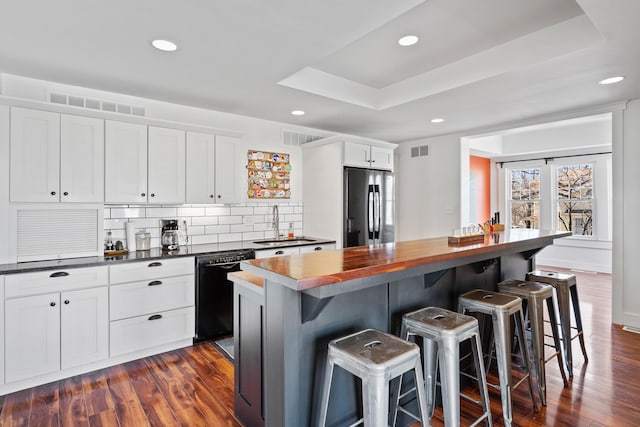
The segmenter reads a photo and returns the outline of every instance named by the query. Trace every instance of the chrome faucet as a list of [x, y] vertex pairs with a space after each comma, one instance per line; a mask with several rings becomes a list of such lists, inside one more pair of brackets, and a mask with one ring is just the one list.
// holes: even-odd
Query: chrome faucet
[[272, 211], [272, 226], [275, 230], [275, 238], [276, 240], [280, 238], [279, 225], [279, 216], [278, 205], [274, 203]]

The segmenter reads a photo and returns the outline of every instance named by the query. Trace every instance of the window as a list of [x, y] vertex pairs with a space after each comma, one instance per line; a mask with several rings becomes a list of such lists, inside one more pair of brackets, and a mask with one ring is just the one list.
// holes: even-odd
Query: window
[[539, 228], [540, 206], [540, 168], [530, 168], [528, 169], [511, 169], [511, 185], [509, 202], [511, 215], [511, 228]]
[[593, 163], [587, 163], [585, 164], [566, 165], [557, 167], [556, 192], [556, 201], [557, 229], [560, 231], [570, 231], [576, 236], [593, 236]]

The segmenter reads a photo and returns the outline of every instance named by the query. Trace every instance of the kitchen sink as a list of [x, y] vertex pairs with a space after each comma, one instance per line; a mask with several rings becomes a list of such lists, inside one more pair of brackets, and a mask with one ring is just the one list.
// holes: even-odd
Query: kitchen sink
[[270, 239], [255, 241], [252, 243], [259, 244], [269, 246], [278, 246], [283, 245], [289, 243], [297, 243], [314, 242], [317, 240], [305, 238], [294, 238], [290, 239], [286, 238], [282, 238], [280, 239]]

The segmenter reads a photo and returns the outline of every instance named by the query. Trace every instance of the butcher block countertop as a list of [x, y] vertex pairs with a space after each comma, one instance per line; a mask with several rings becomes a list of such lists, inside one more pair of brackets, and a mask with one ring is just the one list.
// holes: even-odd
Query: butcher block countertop
[[[242, 269], [253, 273], [298, 291], [317, 291], [311, 293], [317, 296], [330, 296], [330, 291], [324, 295], [319, 291], [320, 287], [348, 282], [362, 282], [376, 276], [375, 282], [379, 283], [418, 274], [424, 274], [514, 253], [521, 253], [529, 258], [545, 246], [552, 244], [554, 239], [569, 236], [570, 232], [524, 229], [512, 229], [485, 235], [483, 242], [466, 245], [453, 245], [448, 243], [448, 238], [444, 237], [367, 246], [363, 246], [295, 255], [259, 259], [243, 262]], [[412, 270], [410, 274], [402, 274], [408, 270]]]

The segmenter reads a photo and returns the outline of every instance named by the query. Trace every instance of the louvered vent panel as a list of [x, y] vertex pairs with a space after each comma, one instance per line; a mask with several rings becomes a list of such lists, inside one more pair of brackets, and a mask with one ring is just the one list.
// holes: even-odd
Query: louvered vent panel
[[79, 256], [97, 255], [98, 241], [99, 209], [17, 209], [17, 252], [18, 262], [45, 259], [65, 258]]
[[52, 103], [68, 105], [95, 110], [101, 110], [111, 112], [116, 112], [124, 114], [142, 116], [146, 116], [145, 107], [122, 104], [118, 104], [114, 102], [107, 101], [57, 93], [49, 93], [49, 101]]
[[282, 135], [283, 144], [288, 145], [300, 146], [302, 144], [314, 141], [323, 138], [322, 136], [297, 132], [290, 131], [286, 130], [283, 130]]
[[411, 158], [428, 156], [429, 154], [429, 145], [424, 145], [420, 146], [417, 146], [411, 147]]

